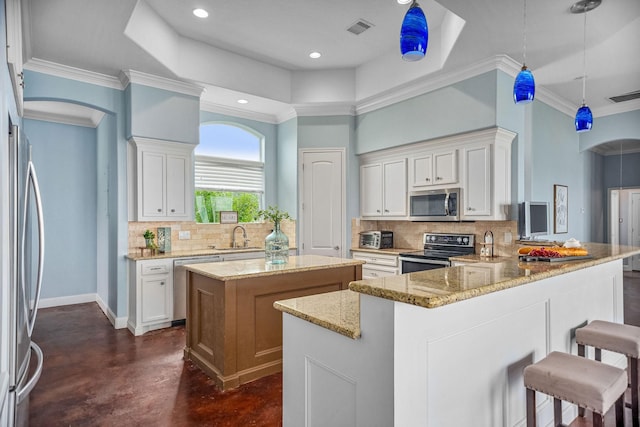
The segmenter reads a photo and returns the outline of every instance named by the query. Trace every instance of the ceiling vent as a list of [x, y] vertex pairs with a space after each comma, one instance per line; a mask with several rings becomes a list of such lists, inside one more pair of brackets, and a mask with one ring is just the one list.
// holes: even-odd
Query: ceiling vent
[[615, 96], [609, 98], [612, 102], [618, 103], [640, 98], [640, 90], [636, 90], [638, 91], [631, 92], [626, 94]]
[[349, 27], [347, 31], [355, 35], [358, 35], [362, 33], [370, 28], [374, 26], [374, 25], [364, 20], [360, 19]]

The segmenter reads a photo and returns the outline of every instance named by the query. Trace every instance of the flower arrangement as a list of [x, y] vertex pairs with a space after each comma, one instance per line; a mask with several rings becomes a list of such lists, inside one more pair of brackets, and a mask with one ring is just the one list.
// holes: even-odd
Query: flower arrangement
[[273, 222], [277, 227], [283, 219], [290, 219], [289, 215], [286, 211], [282, 211], [277, 207], [272, 206], [268, 206], [268, 209], [258, 211], [257, 218], [267, 220]]

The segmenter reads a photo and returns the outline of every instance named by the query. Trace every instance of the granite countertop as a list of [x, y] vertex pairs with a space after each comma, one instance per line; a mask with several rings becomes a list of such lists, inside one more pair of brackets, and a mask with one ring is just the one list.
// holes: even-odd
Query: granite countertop
[[349, 290], [343, 290], [278, 301], [274, 302], [274, 308], [333, 331], [352, 339], [356, 339], [360, 338], [360, 311], [359, 306], [360, 294]]
[[458, 261], [473, 263], [460, 266], [352, 282], [348, 288], [354, 291], [378, 297], [420, 306], [427, 308], [433, 308], [536, 281], [634, 255], [640, 254], [640, 247], [635, 247], [594, 243], [583, 244], [592, 258], [559, 262], [521, 262], [516, 254], [518, 246], [514, 246], [511, 256], [481, 259], [475, 255], [457, 258]]
[[240, 279], [251, 277], [257, 277], [323, 269], [334, 267], [340, 267], [365, 264], [363, 260], [347, 259], [315, 255], [304, 255], [300, 256], [290, 256], [287, 264], [271, 265], [265, 264], [265, 258], [228, 261], [221, 262], [194, 264], [189, 264], [184, 267], [188, 270], [217, 280], [226, 281]]
[[[139, 248], [139, 250], [134, 252], [129, 252], [126, 256], [126, 258], [137, 261], [140, 260], [159, 259], [166, 258], [179, 258], [212, 255], [219, 255], [239, 253], [259, 252], [263, 252], [265, 248], [253, 247], [248, 248], [224, 248], [220, 249], [212, 248], [173, 251], [162, 253], [158, 252], [152, 253], [151, 250], [144, 248]], [[290, 248], [290, 250], [296, 250], [295, 246]]]
[[350, 249], [352, 252], [356, 251], [360, 252], [364, 252], [376, 254], [391, 255], [398, 255], [401, 253], [405, 253], [409, 252], [418, 251], [422, 248], [414, 249], [416, 248], [398, 248], [378, 249], [362, 248], [356, 247]]

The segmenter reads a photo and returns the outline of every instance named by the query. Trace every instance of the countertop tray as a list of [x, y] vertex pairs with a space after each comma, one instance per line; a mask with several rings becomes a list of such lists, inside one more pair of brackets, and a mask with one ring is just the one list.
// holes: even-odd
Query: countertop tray
[[579, 256], [568, 256], [555, 258], [547, 257], [539, 257], [524, 255], [519, 257], [521, 261], [528, 262], [540, 261], [545, 262], [563, 262], [576, 260], [580, 260], [589, 259], [593, 257], [591, 255]]

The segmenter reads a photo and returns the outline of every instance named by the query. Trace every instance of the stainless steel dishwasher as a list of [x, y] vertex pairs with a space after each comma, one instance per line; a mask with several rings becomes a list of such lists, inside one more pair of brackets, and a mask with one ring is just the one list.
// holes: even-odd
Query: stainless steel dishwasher
[[216, 255], [209, 255], [205, 256], [201, 256], [185, 258], [178, 258], [174, 260], [174, 276], [173, 280], [174, 286], [174, 291], [173, 320], [174, 322], [186, 319], [186, 304], [187, 292], [186, 288], [187, 272], [184, 266], [188, 264], [219, 262], [223, 261], [223, 257]]

